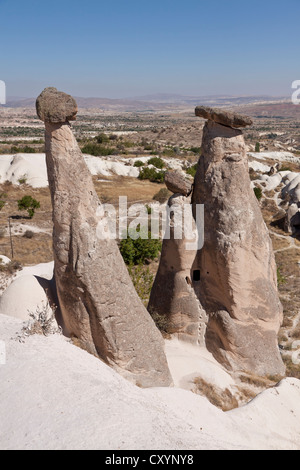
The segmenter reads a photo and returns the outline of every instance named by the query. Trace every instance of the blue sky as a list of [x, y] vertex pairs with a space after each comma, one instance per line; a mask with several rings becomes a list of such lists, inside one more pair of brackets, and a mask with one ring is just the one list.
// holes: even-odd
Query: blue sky
[[128, 97], [156, 93], [176, 93], [188, 95], [229, 94], [234, 95], [266, 94], [271, 95], [291, 95], [291, 82], [300, 78], [300, 0], [250, 0], [246, 3], [242, 0], [154, 0], [150, 1], [138, 0], [81, 0], [0, 0], [0, 79], [6, 82], [8, 96], [36, 97], [45, 86], [53, 86], [77, 96], [93, 96], [113, 98]]

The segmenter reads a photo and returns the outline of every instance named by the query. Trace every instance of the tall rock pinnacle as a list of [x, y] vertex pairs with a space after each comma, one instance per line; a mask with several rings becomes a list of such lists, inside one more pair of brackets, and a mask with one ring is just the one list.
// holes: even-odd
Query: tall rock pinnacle
[[[277, 273], [271, 240], [250, 182], [246, 149], [243, 134], [238, 128], [253, 124], [250, 118], [221, 109], [215, 109], [199, 106], [194, 114], [207, 120], [203, 129], [202, 152], [198, 164], [191, 195], [175, 194], [169, 199], [169, 205], [192, 203], [195, 221], [198, 206], [204, 207], [204, 218], [203, 222], [204, 238], [203, 247], [193, 251], [186, 250], [186, 240], [175, 240], [172, 234], [173, 218], [170, 219], [171, 239], [164, 240], [160, 263], [151, 294], [148, 309], [166, 318], [170, 325], [171, 332], [180, 339], [207, 347], [218, 361], [232, 371], [245, 370], [261, 375], [284, 374], [285, 370], [279, 351], [277, 336], [282, 320], [282, 309], [277, 290]], [[184, 188], [184, 181], [169, 185], [169, 189]]]
[[[197, 254], [194, 266], [200, 271], [199, 290], [199, 297], [208, 317], [206, 340], [207, 347], [220, 362], [235, 370], [242, 369], [252, 371], [261, 375], [274, 374], [283, 374], [285, 369], [279, 352], [277, 336], [282, 319], [282, 310], [277, 291], [277, 274], [272, 244], [257, 201], [250, 183], [246, 149], [242, 131], [232, 127], [244, 126], [251, 123], [249, 119], [224, 112], [221, 120], [219, 111], [209, 113], [203, 131], [202, 152], [194, 182], [193, 205], [204, 204], [204, 246]], [[198, 107], [195, 115], [199, 115]]]
[[165, 356], [163, 340], [153, 321], [139, 299], [122, 258], [115, 240], [109, 239], [98, 239], [97, 228], [99, 221], [97, 214], [100, 202], [94, 189], [91, 175], [86, 165], [68, 121], [76, 119], [77, 105], [73, 98], [53, 88], [48, 88], [43, 91], [37, 100], [36, 106], [38, 115], [45, 123], [46, 157], [48, 176], [53, 208], [53, 244], [55, 268], [54, 272], [65, 331], [68, 335], [77, 337], [82, 345], [90, 352], [98, 356], [105, 362], [131, 381], [144, 387], [159, 386], [168, 386], [172, 381]]

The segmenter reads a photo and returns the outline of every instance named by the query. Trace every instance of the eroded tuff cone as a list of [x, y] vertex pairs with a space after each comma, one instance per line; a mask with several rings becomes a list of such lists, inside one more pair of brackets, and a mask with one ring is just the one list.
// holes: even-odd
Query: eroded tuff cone
[[254, 123], [249, 117], [239, 114], [224, 110], [224, 109], [213, 108], [202, 106], [197, 106], [195, 109], [195, 115], [207, 119], [223, 125], [235, 128], [250, 126]]
[[189, 196], [192, 190], [192, 180], [189, 178], [184, 176], [181, 172], [177, 171], [166, 171], [164, 181], [168, 189], [175, 194], [180, 194], [184, 196]]
[[36, 100], [36, 108], [37, 114], [40, 119], [45, 122], [54, 123], [63, 123], [69, 121], [76, 120], [76, 115], [78, 111], [77, 104], [75, 100], [72, 96], [62, 92], [57, 91], [57, 89], [53, 87], [49, 87], [44, 90]]
[[[193, 239], [197, 234], [196, 225], [192, 218], [191, 197], [185, 197], [179, 194], [173, 194], [168, 202], [170, 217], [163, 243], [159, 266], [156, 275], [151, 292], [148, 309], [151, 314], [159, 315], [163, 319], [169, 333], [181, 340], [202, 346], [205, 346], [205, 335], [207, 318], [197, 295], [198, 282], [193, 266], [197, 251], [197, 238]], [[186, 232], [188, 221], [185, 213], [185, 226], [183, 225], [181, 216], [184, 212], [184, 205], [191, 213], [191, 226], [190, 234]]]
[[[46, 159], [53, 209], [53, 244], [55, 265], [54, 270], [60, 307], [63, 319], [65, 333], [78, 338], [81, 344], [90, 352], [95, 354], [129, 380], [144, 387], [159, 386], [168, 386], [172, 381], [165, 356], [163, 339], [150, 316], [138, 297], [120, 253], [116, 241], [106, 237], [100, 238], [99, 223], [103, 214], [97, 212], [101, 206], [93, 186], [92, 179], [72, 131], [68, 123], [58, 124], [46, 121]], [[43, 105], [43, 116], [53, 116], [51, 103], [49, 109]], [[58, 104], [64, 95], [51, 91], [54, 101]]]
[[199, 290], [199, 298], [208, 316], [206, 344], [217, 360], [233, 370], [248, 370], [260, 375], [275, 374], [284, 374], [285, 369], [278, 348], [277, 334], [282, 320], [282, 308], [278, 296], [275, 260], [271, 241], [249, 179], [246, 150], [242, 131], [208, 120], [203, 129], [202, 157], [200, 158], [194, 184], [193, 204], [204, 204], [204, 217], [205, 237], [204, 246], [197, 254], [194, 267], [200, 271]]
[[289, 204], [286, 215], [285, 222], [285, 230], [295, 236], [298, 236], [300, 232], [300, 175], [293, 179], [282, 191], [282, 198], [289, 198]]

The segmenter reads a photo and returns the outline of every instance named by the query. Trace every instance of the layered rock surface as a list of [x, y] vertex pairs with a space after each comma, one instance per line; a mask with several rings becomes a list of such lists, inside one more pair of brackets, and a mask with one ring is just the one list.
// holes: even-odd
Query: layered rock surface
[[[37, 109], [39, 117], [45, 120], [46, 159], [53, 209], [53, 225], [54, 272], [59, 302], [63, 320], [63, 327], [66, 334], [76, 337], [84, 348], [98, 356], [128, 379], [144, 387], [170, 385], [171, 379], [164, 351], [163, 340], [153, 321], [138, 297], [118, 248], [116, 241], [108, 237], [99, 237], [99, 222], [101, 226], [100, 202], [94, 189], [92, 179], [68, 121], [70, 114], [73, 118], [78, 105], [64, 107], [65, 95], [47, 88], [37, 100]], [[59, 112], [51, 103], [54, 98], [54, 103], [63, 103]], [[58, 115], [61, 121], [57, 123]]]

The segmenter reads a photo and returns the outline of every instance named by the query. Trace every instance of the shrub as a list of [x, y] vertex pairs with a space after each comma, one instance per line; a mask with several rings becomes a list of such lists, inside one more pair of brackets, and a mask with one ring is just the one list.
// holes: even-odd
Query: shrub
[[4, 206], [6, 201], [4, 200], [7, 198], [7, 194], [5, 193], [1, 193], [0, 196], [0, 210], [2, 210]]
[[124, 147], [129, 148], [131, 148], [135, 146], [135, 144], [133, 142], [129, 141], [123, 141], [123, 143]]
[[141, 167], [145, 164], [140, 160], [137, 160], [135, 161], [133, 166], [136, 167]]
[[99, 144], [108, 143], [109, 141], [109, 137], [104, 133], [100, 133], [102, 134], [99, 134], [96, 138], [97, 143]]
[[176, 153], [174, 149], [164, 149], [163, 152], [162, 152], [164, 156], [168, 157], [172, 157], [176, 155]]
[[17, 153], [36, 153], [36, 149], [27, 145], [24, 147], [12, 146], [10, 150], [10, 153], [14, 154]]
[[280, 286], [280, 285], [285, 283], [286, 282], [286, 278], [281, 274], [280, 267], [277, 267], [277, 285]]
[[34, 215], [36, 209], [40, 208], [40, 203], [35, 199], [31, 197], [33, 196], [27, 195], [21, 199], [17, 201], [18, 205], [18, 211], [27, 210], [28, 214], [31, 219]]
[[223, 390], [206, 381], [200, 377], [196, 377], [194, 380], [194, 384], [196, 385], [195, 393], [205, 396], [213, 405], [225, 411], [229, 411], [230, 410], [238, 407], [238, 402], [229, 389], [227, 388]]
[[196, 154], [201, 154], [202, 148], [200, 147], [192, 147], [191, 146], [190, 151]]
[[30, 239], [34, 237], [34, 232], [30, 230], [26, 230], [23, 236], [24, 237]]
[[[156, 239], [151, 239], [151, 234], [152, 233], [148, 232], [148, 238], [144, 239], [140, 237], [136, 239], [132, 238], [133, 234], [129, 229], [127, 232], [127, 238], [121, 240], [120, 245], [120, 251], [125, 263], [128, 265], [137, 265], [144, 264], [148, 260], [152, 260], [156, 258], [159, 254], [161, 250], [161, 241]], [[148, 231], [147, 227], [140, 230], [141, 235], [146, 230]]]
[[169, 199], [169, 197], [173, 194], [166, 188], [162, 188], [153, 196], [153, 200], [157, 201], [161, 203], [163, 203]]
[[156, 326], [161, 333], [163, 337], [168, 338], [169, 338], [171, 333], [172, 333], [172, 325], [168, 317], [165, 315], [160, 314], [154, 311], [149, 312]]
[[82, 153], [87, 154], [89, 154], [95, 156], [107, 156], [111, 155], [115, 152], [115, 148], [107, 147], [97, 143], [89, 142], [91, 143], [86, 144], [82, 149]]
[[36, 153], [36, 152], [35, 148], [31, 147], [27, 145], [21, 149], [21, 152], [24, 153]]
[[54, 334], [61, 334], [61, 328], [57, 326], [55, 318], [55, 308], [50, 306], [49, 302], [43, 302], [37, 307], [35, 312], [29, 312], [30, 319], [26, 327], [23, 328], [23, 334], [27, 336], [35, 334], [41, 334], [46, 336]]
[[9, 263], [5, 264], [4, 264], [1, 259], [0, 266], [0, 272], [5, 272], [10, 274], [14, 274], [17, 271], [21, 269], [22, 269], [22, 267], [21, 263], [15, 260], [10, 261]]
[[254, 190], [255, 195], [258, 200], [260, 200], [262, 197], [262, 189], [258, 187], [255, 187]]
[[149, 159], [147, 163], [149, 164], [147, 165], [152, 165], [159, 169], [162, 169], [165, 165], [164, 161], [159, 157], [153, 157]]
[[128, 271], [133, 283], [137, 293], [145, 306], [148, 304], [154, 277], [151, 273], [148, 267], [140, 265], [138, 266], [128, 266]]
[[148, 145], [144, 145], [144, 150], [149, 151], [154, 151], [154, 147], [150, 144], [146, 144]]
[[282, 166], [280, 169], [280, 171], [292, 171], [290, 167], [288, 166]]
[[195, 177], [197, 169], [197, 164], [194, 165], [186, 169], [186, 173], [192, 176], [193, 177]]
[[27, 180], [27, 175], [25, 175], [21, 176], [18, 180], [19, 184], [25, 184]]
[[255, 152], [259, 153], [260, 151], [260, 144], [258, 141], [255, 146]]
[[163, 183], [164, 181], [164, 179], [165, 171], [158, 171], [154, 168], [151, 168], [146, 167], [142, 168], [138, 177], [139, 179], [143, 180], [147, 179], [153, 182]]

